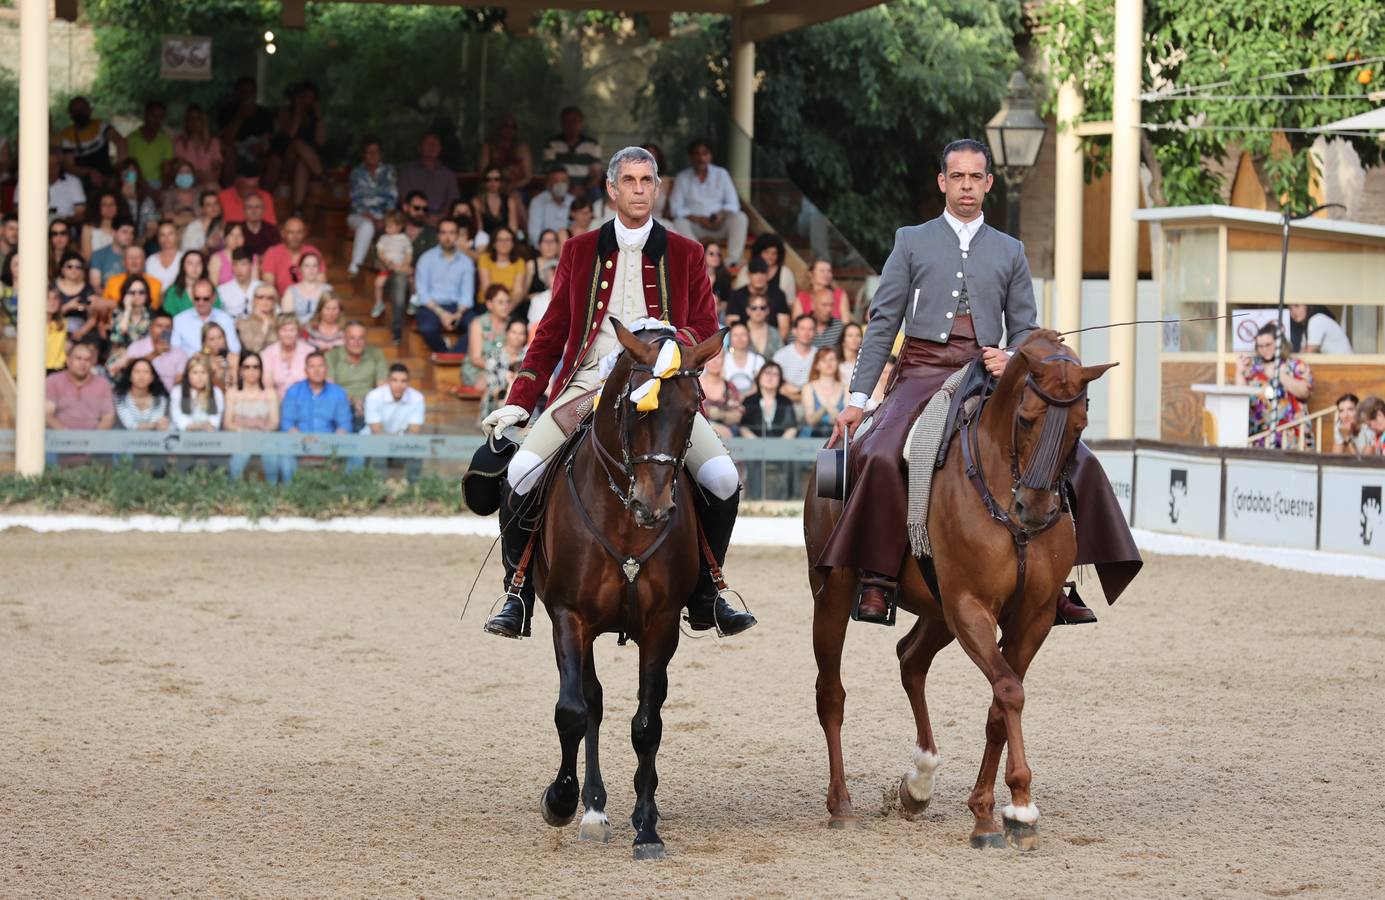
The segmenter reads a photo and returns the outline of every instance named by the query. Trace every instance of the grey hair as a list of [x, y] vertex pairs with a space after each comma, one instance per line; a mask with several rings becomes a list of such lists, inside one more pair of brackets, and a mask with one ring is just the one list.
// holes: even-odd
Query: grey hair
[[655, 184], [659, 185], [660, 181], [657, 161], [653, 155], [642, 147], [630, 146], [617, 151], [611, 158], [607, 170], [607, 181], [613, 185], [617, 183], [620, 166], [627, 163], [649, 163], [653, 169]]

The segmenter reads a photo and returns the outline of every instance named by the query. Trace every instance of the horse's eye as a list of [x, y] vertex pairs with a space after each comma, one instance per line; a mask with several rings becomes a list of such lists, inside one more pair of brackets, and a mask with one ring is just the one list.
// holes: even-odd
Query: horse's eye
[[1020, 416], [1018, 421], [1020, 426], [1027, 431], [1033, 428], [1034, 420]]

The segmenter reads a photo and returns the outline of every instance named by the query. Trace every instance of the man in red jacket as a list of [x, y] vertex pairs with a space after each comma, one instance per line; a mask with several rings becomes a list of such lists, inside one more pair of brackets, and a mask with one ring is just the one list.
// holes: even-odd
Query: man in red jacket
[[[565, 439], [552, 414], [566, 403], [598, 387], [600, 360], [620, 348], [611, 320], [613, 315], [633, 331], [672, 324], [679, 342], [689, 347], [712, 336], [718, 329], [715, 301], [706, 271], [702, 245], [663, 228], [650, 214], [660, 185], [655, 157], [640, 147], [627, 147], [611, 157], [605, 190], [618, 216], [597, 230], [570, 238], [563, 246], [552, 286], [552, 297], [505, 404], [482, 421], [487, 436], [527, 421], [560, 360], [561, 370], [545, 412], [535, 421], [508, 466], [507, 479], [513, 493], [524, 495], [537, 484], [547, 459]], [[723, 565], [738, 509], [740, 484], [736, 467], [710, 425], [700, 414], [695, 421], [685, 465], [704, 490], [706, 508], [699, 510], [703, 529], [719, 565]], [[705, 563], [697, 587], [689, 600], [687, 620], [696, 631], [717, 627], [726, 635], [737, 634], [757, 623], [752, 615], [732, 609], [718, 594]], [[502, 505], [502, 548], [507, 584], [530, 536], [520, 516], [506, 516]], [[525, 604], [511, 596], [486, 626], [487, 631], [509, 637], [520, 637]]]

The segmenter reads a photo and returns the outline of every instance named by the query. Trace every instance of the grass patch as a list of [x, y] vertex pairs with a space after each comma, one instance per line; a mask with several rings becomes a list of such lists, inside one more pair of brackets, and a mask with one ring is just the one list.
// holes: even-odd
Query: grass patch
[[40, 477], [0, 476], [0, 508], [34, 508], [54, 512], [100, 514], [123, 516], [143, 514], [202, 520], [211, 516], [244, 516], [253, 520], [273, 517], [300, 516], [318, 519], [379, 513], [401, 515], [454, 515], [463, 511], [460, 479], [428, 475], [411, 484], [401, 479], [385, 479], [369, 468], [348, 474], [338, 465], [300, 469], [292, 483], [275, 488], [258, 481], [230, 482], [224, 470], [201, 468], [160, 477], [127, 464], [112, 466], [91, 465], [47, 472]]

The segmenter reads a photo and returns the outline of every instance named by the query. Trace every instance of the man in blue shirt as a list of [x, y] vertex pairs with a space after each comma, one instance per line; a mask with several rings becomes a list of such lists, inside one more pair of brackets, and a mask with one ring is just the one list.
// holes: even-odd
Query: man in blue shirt
[[[418, 300], [417, 321], [419, 332], [430, 349], [436, 353], [465, 353], [467, 349], [467, 331], [474, 301], [476, 273], [473, 261], [458, 248], [459, 223], [452, 219], [443, 219], [438, 224], [437, 245], [420, 256], [415, 268], [415, 287]], [[450, 349], [444, 341], [442, 331], [457, 329], [458, 338]]]
[[[346, 392], [341, 386], [327, 382], [327, 364], [322, 352], [313, 352], [306, 358], [305, 367], [306, 378], [292, 385], [285, 393], [281, 405], [280, 428], [285, 432], [312, 434], [350, 434], [353, 424], [352, 409]], [[285, 455], [280, 462], [280, 478], [283, 483], [289, 483], [297, 472], [298, 456]], [[353, 471], [361, 466], [362, 460], [350, 457], [347, 461], [347, 471]]]

